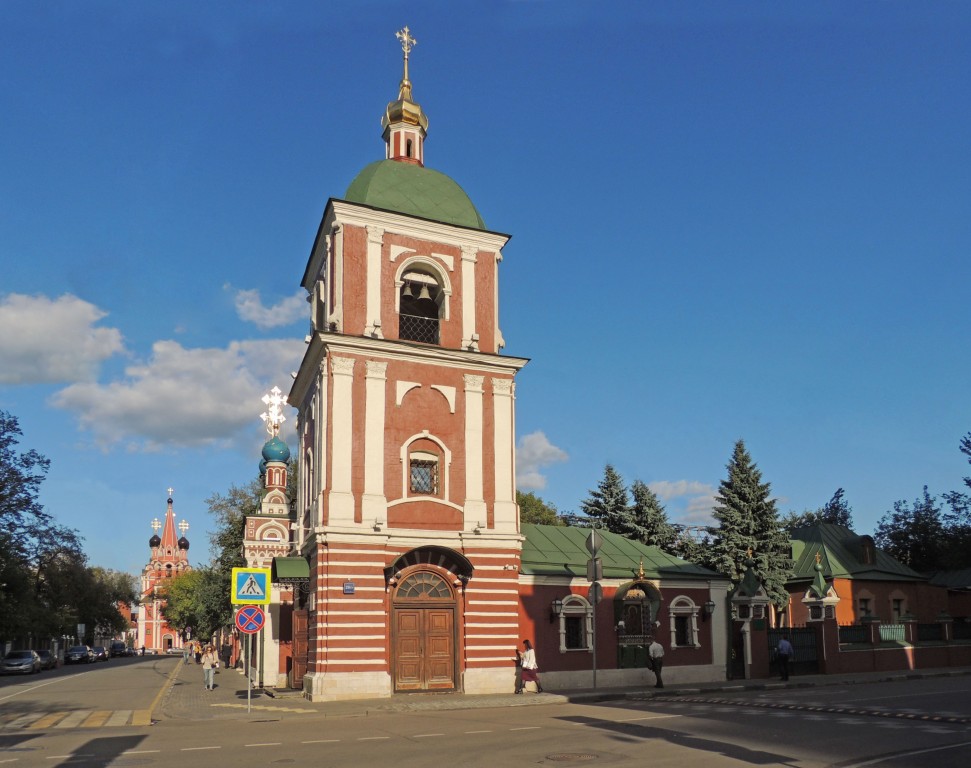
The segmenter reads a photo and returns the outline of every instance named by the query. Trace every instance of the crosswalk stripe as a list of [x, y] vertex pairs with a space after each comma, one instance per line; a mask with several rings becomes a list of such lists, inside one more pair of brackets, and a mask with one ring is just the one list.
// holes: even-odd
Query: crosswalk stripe
[[122, 726], [127, 725], [128, 721], [132, 714], [132, 710], [116, 710], [111, 716], [106, 723], [106, 726], [111, 727]]
[[136, 726], [149, 726], [152, 724], [151, 719], [151, 710], [137, 710], [133, 713], [131, 725]]
[[86, 718], [93, 713], [89, 710], [81, 710], [70, 713], [65, 719], [53, 726], [60, 729], [63, 728], [69, 728], [78, 727]]
[[113, 713], [109, 710], [102, 710], [93, 713], [81, 723], [81, 727], [86, 728], [93, 728], [102, 727], [111, 715]]
[[28, 729], [42, 729], [49, 728], [68, 714], [67, 712], [54, 712], [44, 716], [27, 726]]
[[151, 710], [126, 710], [97, 710], [61, 711], [42, 713], [18, 714], [0, 721], [0, 730], [10, 730], [19, 729], [30, 730], [80, 728], [91, 728], [135, 726], [148, 726], [152, 725]]

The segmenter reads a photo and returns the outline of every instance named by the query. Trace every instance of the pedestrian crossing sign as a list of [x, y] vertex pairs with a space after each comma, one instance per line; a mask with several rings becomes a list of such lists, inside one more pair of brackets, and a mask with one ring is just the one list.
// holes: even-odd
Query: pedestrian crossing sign
[[231, 604], [269, 604], [271, 595], [271, 569], [251, 568], [233, 568], [231, 584]]

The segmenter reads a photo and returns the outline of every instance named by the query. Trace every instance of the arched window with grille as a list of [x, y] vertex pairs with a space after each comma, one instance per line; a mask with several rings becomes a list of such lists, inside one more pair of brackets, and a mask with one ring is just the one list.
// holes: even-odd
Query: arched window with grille
[[412, 270], [403, 274], [399, 297], [399, 339], [415, 341], [436, 345], [440, 343], [440, 317], [443, 292], [437, 279], [428, 273]]

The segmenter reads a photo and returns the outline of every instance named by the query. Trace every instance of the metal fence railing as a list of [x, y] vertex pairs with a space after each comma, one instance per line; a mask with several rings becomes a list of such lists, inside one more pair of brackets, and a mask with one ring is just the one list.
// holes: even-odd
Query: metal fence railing
[[855, 624], [856, 625], [844, 625], [839, 627], [839, 642], [842, 644], [864, 644], [869, 642], [869, 632], [867, 626]]
[[880, 638], [881, 642], [897, 642], [901, 643], [905, 642], [905, 626], [902, 624], [881, 624], [879, 628], [880, 632]]
[[918, 623], [916, 636], [917, 642], [939, 642], [944, 640], [944, 636], [943, 625], [939, 622], [927, 624]]

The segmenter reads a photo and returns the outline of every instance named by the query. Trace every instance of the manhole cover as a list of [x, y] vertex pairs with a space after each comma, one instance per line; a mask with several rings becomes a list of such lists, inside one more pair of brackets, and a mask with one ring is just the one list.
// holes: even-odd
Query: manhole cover
[[547, 755], [546, 760], [561, 762], [576, 761], [587, 761], [596, 759], [599, 756], [589, 753], [556, 753]]

